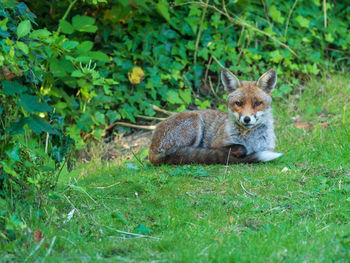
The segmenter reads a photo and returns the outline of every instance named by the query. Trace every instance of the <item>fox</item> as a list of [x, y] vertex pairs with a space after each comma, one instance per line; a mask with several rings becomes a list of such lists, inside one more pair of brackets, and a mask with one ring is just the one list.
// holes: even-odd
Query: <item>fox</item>
[[149, 161], [156, 166], [163, 164], [229, 164], [246, 163], [267, 162], [280, 157], [282, 153], [274, 152], [276, 137], [274, 131], [274, 122], [271, 105], [272, 101], [271, 94], [277, 82], [277, 70], [271, 69], [265, 73], [256, 81], [240, 81], [230, 70], [225, 69], [221, 70], [221, 82], [227, 93], [227, 112], [211, 109], [179, 112], [169, 117], [158, 124], [152, 135], [149, 153]]

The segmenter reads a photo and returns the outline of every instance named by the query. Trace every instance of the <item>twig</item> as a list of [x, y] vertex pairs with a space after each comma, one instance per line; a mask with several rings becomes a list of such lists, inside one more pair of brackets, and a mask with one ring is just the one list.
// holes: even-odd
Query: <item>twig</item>
[[49, 138], [49, 134], [48, 131], [46, 135], [45, 146], [45, 153], [47, 153], [48, 147]]
[[246, 190], [241, 181], [240, 180], [240, 184], [245, 193], [246, 193], [251, 196], [255, 197], [258, 195], [249, 192]]
[[265, 0], [261, 0], [262, 3], [264, 8], [266, 18], [269, 23], [270, 23], [270, 19], [268, 13], [268, 8], [266, 4]]
[[128, 232], [115, 229], [108, 226], [103, 226], [109, 229], [117, 232], [122, 234], [134, 236], [136, 237], [151, 238], [155, 239], [160, 240], [160, 238], [156, 237], [149, 236], [135, 233]]
[[153, 130], [157, 127], [154, 125], [150, 125], [148, 126], [144, 125], [140, 125], [128, 123], [122, 122], [115, 122], [111, 124], [106, 127], [105, 130], [106, 131], [118, 125], [119, 126], [124, 126], [129, 127], [142, 129], [149, 130]]
[[218, 63], [221, 68], [226, 70], [229, 71], [231, 71], [223, 65], [221, 63], [214, 55], [212, 55], [213, 59], [217, 62], [215, 63]]
[[[203, 24], [205, 16], [207, 10], [207, 6], [205, 6], [203, 10], [201, 19], [200, 24], [198, 31], [197, 36], [195, 47], [194, 56], [194, 64], [196, 64], [197, 60], [197, 54], [198, 50], [199, 42], [201, 35]], [[206, 0], [206, 5], [208, 5], [209, 0]]]
[[295, 0], [295, 1], [292, 6], [288, 15], [285, 28], [285, 32], [284, 36], [286, 39], [289, 23], [290, 19], [293, 11], [296, 6], [296, 5], [298, 1], [299, 0]]
[[226, 164], [225, 168], [226, 167], [225, 169], [224, 178], [226, 177], [228, 167], [229, 159], [231, 151], [231, 147], [230, 146], [227, 158]]
[[45, 259], [51, 252], [56, 239], [56, 236], [54, 236], [50, 244], [50, 246], [45, 256]]
[[204, 7], [206, 6], [227, 17], [231, 22], [240, 26], [245, 26], [261, 34], [266, 36], [275, 42], [289, 50], [292, 54], [298, 57], [297, 53], [291, 49], [288, 45], [280, 41], [273, 36], [266, 32], [259, 29], [240, 19], [240, 18], [234, 14], [235, 18], [232, 17], [228, 14], [227, 14], [213, 5], [209, 5], [202, 2], [198, 2], [190, 1], [180, 4], [179, 4], [175, 6], [180, 6], [184, 5], [193, 4], [199, 5]]
[[25, 262], [40, 248], [45, 239], [44, 237], [40, 242], [29, 255], [24, 261]]
[[[66, 20], [66, 19], [72, 8], [75, 4], [77, 1], [78, 0], [73, 0], [75, 1], [71, 2], [66, 11], [64, 15], [61, 20], [63, 21]], [[61, 29], [59, 25], [57, 31], [59, 33]]]
[[74, 189], [76, 189], [83, 192], [84, 193], [96, 204], [98, 203], [92, 198], [90, 194], [88, 194], [86, 190], [81, 187], [71, 184], [65, 184], [65, 185], [70, 187]]
[[213, 86], [210, 75], [209, 78], [209, 86], [212, 92], [216, 99], [217, 98], [219, 100], [222, 98], [219, 98], [214, 89]]
[[324, 19], [324, 27], [327, 28], [327, 5], [326, 0], [323, 0], [323, 5]]
[[149, 120], [161, 120], [161, 121], [166, 119], [167, 118], [157, 117], [150, 116], [138, 115], [134, 115], [136, 116], [134, 117], [141, 118]]
[[175, 113], [162, 109], [155, 105], [152, 105], [152, 106], [154, 110], [165, 114], [169, 116], [173, 115]]
[[94, 187], [97, 189], [105, 189], [110, 188], [118, 184], [120, 184], [120, 182], [116, 182], [118, 183], [115, 183], [111, 185], [103, 187]]
[[208, 62], [205, 73], [204, 82], [205, 83], [207, 83], [208, 76], [209, 68], [212, 62], [212, 55], [211, 55]]

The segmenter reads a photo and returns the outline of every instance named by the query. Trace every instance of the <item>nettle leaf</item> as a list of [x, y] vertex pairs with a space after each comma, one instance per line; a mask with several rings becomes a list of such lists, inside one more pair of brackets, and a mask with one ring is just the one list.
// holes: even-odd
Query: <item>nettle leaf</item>
[[75, 31], [74, 28], [68, 21], [64, 20], [61, 19], [59, 22], [59, 26], [61, 30], [64, 34], [71, 34]]
[[30, 33], [31, 27], [31, 22], [29, 20], [25, 20], [21, 22], [20, 23], [17, 28], [17, 35], [18, 39], [19, 39], [25, 36]]
[[45, 121], [41, 118], [36, 116], [32, 117], [29, 117], [27, 121], [27, 123], [29, 127], [32, 131], [38, 135], [39, 135], [43, 132], [46, 132], [52, 134], [59, 135], [60, 133], [51, 125]]
[[27, 91], [27, 87], [22, 85], [17, 82], [16, 81], [12, 82], [6, 80], [2, 80], [4, 81], [1, 81], [2, 89], [2, 93], [6, 95], [13, 95], [20, 94], [26, 91]]
[[31, 113], [36, 112], [51, 112], [52, 110], [52, 108], [46, 103], [42, 102], [38, 102], [39, 98], [38, 96], [33, 96], [25, 94], [24, 94], [20, 96], [20, 100], [18, 103], [18, 105], [23, 107], [26, 110]]
[[95, 19], [91, 17], [87, 16], [85, 16], [77, 15], [73, 17], [72, 22], [73, 27], [78, 31], [83, 32], [95, 33], [97, 29], [97, 26], [94, 25], [95, 21]]

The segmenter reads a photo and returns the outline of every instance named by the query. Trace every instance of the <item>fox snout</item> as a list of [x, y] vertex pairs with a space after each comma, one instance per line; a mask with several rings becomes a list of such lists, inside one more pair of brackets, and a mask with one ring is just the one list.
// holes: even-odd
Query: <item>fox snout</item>
[[243, 125], [248, 128], [254, 126], [256, 124], [257, 120], [256, 115], [243, 115], [239, 117], [239, 122]]

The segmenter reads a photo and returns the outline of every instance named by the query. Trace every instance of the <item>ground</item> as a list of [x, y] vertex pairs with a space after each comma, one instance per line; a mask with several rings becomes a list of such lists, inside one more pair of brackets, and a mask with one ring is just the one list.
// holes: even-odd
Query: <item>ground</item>
[[19, 248], [16, 255], [3, 254], [0, 261], [57, 262], [172, 262], [350, 262], [350, 93], [349, 76], [339, 76], [308, 81], [304, 87], [295, 87], [296, 92], [287, 99], [275, 100], [274, 105], [278, 143], [276, 151], [285, 153], [281, 158], [269, 163], [232, 165], [227, 167], [222, 165], [206, 166], [168, 166], [154, 167], [144, 160], [145, 150], [140, 151], [127, 161], [105, 161], [93, 160], [81, 164], [78, 169], [62, 174], [57, 192], [50, 197], [56, 201], [42, 211], [23, 210], [23, 218], [30, 229], [13, 244]]

